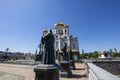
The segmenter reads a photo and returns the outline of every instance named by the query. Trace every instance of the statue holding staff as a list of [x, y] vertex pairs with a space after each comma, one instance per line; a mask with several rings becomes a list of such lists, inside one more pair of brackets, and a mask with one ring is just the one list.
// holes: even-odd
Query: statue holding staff
[[43, 64], [55, 64], [55, 57], [54, 44], [54, 36], [52, 32], [52, 30], [50, 30], [50, 32], [44, 35], [43, 36], [41, 40], [41, 42], [44, 46], [44, 51], [42, 61]]

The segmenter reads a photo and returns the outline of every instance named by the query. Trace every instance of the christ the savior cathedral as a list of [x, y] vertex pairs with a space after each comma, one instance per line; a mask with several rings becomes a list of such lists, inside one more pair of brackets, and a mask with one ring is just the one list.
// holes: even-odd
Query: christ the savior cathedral
[[[54, 43], [55, 49], [56, 51], [60, 52], [62, 47], [63, 47], [65, 42], [67, 45], [67, 49], [71, 49], [72, 53], [79, 53], [79, 47], [78, 38], [76, 37], [74, 38], [72, 34], [69, 33], [69, 26], [59, 21], [55, 24], [54, 25], [52, 29], [53, 34], [55, 39], [55, 45]], [[47, 31], [49, 30], [44, 29], [46, 30], [43, 30], [43, 35], [49, 32]]]

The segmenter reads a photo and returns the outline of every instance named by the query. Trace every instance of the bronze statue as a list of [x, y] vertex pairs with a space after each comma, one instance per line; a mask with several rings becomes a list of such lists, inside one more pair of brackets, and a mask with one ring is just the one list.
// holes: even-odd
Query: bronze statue
[[55, 64], [55, 59], [54, 46], [54, 36], [52, 32], [52, 30], [50, 30], [50, 32], [44, 35], [43, 36], [41, 40], [41, 42], [44, 46], [44, 51], [42, 61], [41, 63], [46, 64]]
[[61, 49], [63, 52], [64, 57], [62, 58], [66, 61], [69, 61], [69, 56], [67, 50], [67, 45], [68, 44], [64, 43], [64, 47]]

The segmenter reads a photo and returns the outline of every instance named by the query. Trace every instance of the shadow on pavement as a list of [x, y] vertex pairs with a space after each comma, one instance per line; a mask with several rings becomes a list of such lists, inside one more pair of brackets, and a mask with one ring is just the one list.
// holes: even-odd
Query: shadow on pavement
[[81, 75], [75, 74], [73, 74], [72, 78], [80, 78], [85, 77], [86, 79], [86, 74]]
[[78, 69], [74, 69], [77, 70], [85, 70], [85, 68], [76, 68]]

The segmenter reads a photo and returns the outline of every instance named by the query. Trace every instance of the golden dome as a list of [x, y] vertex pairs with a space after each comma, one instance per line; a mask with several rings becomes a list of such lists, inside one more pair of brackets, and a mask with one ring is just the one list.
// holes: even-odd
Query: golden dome
[[72, 52], [80, 52], [78, 50], [74, 49], [72, 49]]
[[60, 22], [56, 22], [58, 23], [54, 24], [54, 28], [58, 27], [59, 26], [64, 26], [64, 24]]
[[74, 36], [71, 34], [68, 36], [72, 38]]
[[61, 27], [64, 28], [68, 28], [69, 26], [65, 24], [63, 24], [63, 23], [59, 21], [55, 24], [54, 24], [53, 28]]
[[68, 28], [69, 26], [65, 24], [64, 24], [63, 28]]
[[48, 30], [44, 29], [43, 32], [48, 32]]

